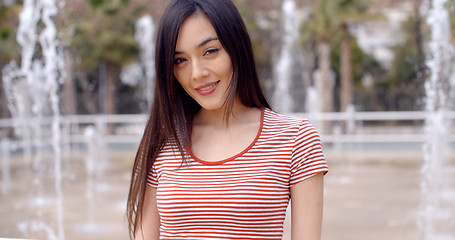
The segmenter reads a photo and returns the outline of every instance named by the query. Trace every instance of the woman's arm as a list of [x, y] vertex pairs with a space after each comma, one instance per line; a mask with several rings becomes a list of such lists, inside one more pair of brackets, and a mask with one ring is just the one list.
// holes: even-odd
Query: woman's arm
[[323, 199], [323, 173], [319, 173], [297, 184], [291, 186], [291, 236], [292, 240], [320, 240], [321, 238], [322, 221]]
[[142, 215], [142, 221], [138, 223], [138, 227], [135, 236], [135, 240], [159, 240], [159, 232], [160, 220], [156, 202], [156, 188], [147, 185], [145, 192], [144, 203]]

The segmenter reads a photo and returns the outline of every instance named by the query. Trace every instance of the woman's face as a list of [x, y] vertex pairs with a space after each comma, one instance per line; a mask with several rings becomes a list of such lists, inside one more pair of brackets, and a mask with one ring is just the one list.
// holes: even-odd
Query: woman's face
[[233, 69], [230, 57], [223, 47], [209, 19], [203, 14], [193, 14], [184, 20], [180, 28], [175, 50], [174, 64], [174, 75], [178, 81], [185, 90], [203, 109], [210, 110], [216, 110], [222, 108], [227, 96], [227, 90], [232, 79]]

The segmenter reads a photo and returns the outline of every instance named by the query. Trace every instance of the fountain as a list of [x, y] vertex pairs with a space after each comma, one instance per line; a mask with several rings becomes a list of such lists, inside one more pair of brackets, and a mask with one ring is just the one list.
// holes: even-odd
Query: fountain
[[294, 46], [295, 41], [298, 39], [299, 33], [299, 26], [300, 22], [296, 14], [296, 3], [292, 0], [285, 0], [282, 5], [282, 9], [284, 32], [282, 40], [282, 46], [278, 61], [277, 61], [274, 75], [275, 83], [275, 88], [272, 101], [274, 103], [274, 107], [277, 111], [285, 113], [292, 112], [294, 107], [293, 105], [293, 101], [290, 90], [292, 87], [292, 66], [293, 60], [292, 56], [295, 51]]
[[155, 53], [154, 55], [155, 47], [155, 28], [152, 17], [148, 15], [144, 15], [136, 22], [136, 26], [135, 37], [140, 47], [141, 51], [141, 60], [142, 66], [145, 71], [144, 77], [145, 81], [145, 97], [147, 100], [147, 105], [144, 109], [149, 109], [153, 98], [153, 91], [155, 72]]
[[77, 232], [92, 233], [98, 233], [106, 231], [106, 227], [100, 224], [96, 223], [94, 214], [96, 205], [95, 196], [96, 193], [95, 188], [100, 181], [99, 175], [102, 172], [100, 167], [103, 162], [102, 159], [104, 159], [103, 155], [104, 143], [101, 138], [102, 134], [98, 128], [94, 126], [87, 126], [84, 130], [84, 138], [87, 148], [87, 153], [84, 160], [86, 179], [85, 188], [86, 210], [86, 214], [87, 218], [84, 224], [73, 227]]
[[[0, 233], [0, 238], [9, 232], [26, 237], [45, 239], [65, 239], [65, 230], [70, 230], [69, 239], [76, 232], [95, 236], [102, 234], [118, 235], [122, 229], [103, 224], [98, 224], [99, 218], [110, 217], [113, 208], [99, 216], [103, 208], [97, 205], [97, 198], [105, 199], [95, 193], [102, 191], [106, 193], [116, 188], [110, 185], [113, 180], [105, 182], [105, 172], [116, 168], [106, 163], [104, 135], [103, 131], [104, 121], [98, 118], [93, 122], [95, 127], [88, 125], [83, 126], [84, 134], [81, 143], [87, 146], [87, 154], [83, 157], [79, 157], [79, 152], [75, 153], [66, 152], [64, 166], [62, 166], [62, 153], [61, 144], [68, 144], [67, 149], [71, 148], [71, 138], [65, 139], [62, 143], [61, 130], [63, 123], [59, 108], [58, 89], [64, 78], [64, 63], [55, 25], [53, 20], [58, 12], [56, 0], [24, 0], [17, 33], [17, 40], [21, 48], [21, 60], [19, 65], [15, 62], [11, 62], [2, 69], [2, 73], [8, 106], [12, 116], [11, 122], [14, 128], [14, 139], [0, 139], [1, 177], [1, 194], [5, 196], [7, 207], [27, 214], [17, 214], [10, 226], [5, 226]], [[154, 45], [154, 25], [150, 16], [144, 16], [136, 23], [136, 38], [142, 50], [140, 70], [145, 72], [145, 90], [147, 101], [151, 99], [154, 71]], [[81, 204], [76, 192], [64, 192], [70, 199], [64, 199], [62, 187], [63, 180], [67, 184], [77, 185], [81, 182], [85, 183], [81, 200], [87, 204]], [[122, 199], [121, 204], [116, 203], [114, 213], [120, 212], [123, 216], [125, 199]], [[83, 223], [74, 222], [75, 213], [80, 207], [87, 211], [78, 211], [85, 217], [81, 216]], [[15, 182], [24, 172], [27, 176], [19, 183]], [[77, 171], [81, 158], [85, 167]], [[81, 174], [86, 180], [74, 182]], [[13, 194], [17, 200], [9, 202]], [[1, 207], [0, 212], [10, 211]], [[15, 195], [20, 188], [20, 196]], [[110, 160], [118, 158], [110, 156]], [[110, 203], [105, 203], [107, 208]], [[68, 219], [66, 214], [71, 214]]]
[[152, 18], [148, 15], [144, 15], [136, 21], [135, 28], [135, 39], [140, 48], [140, 61], [136, 61], [122, 68], [120, 77], [122, 81], [122, 83], [133, 87], [137, 87], [140, 91], [138, 95], [143, 97], [141, 98], [146, 100], [140, 103], [140, 108], [144, 113], [150, 108], [153, 97], [153, 90], [155, 73], [154, 66], [155, 57], [154, 53], [155, 49], [155, 41], [154, 37], [155, 33], [155, 27]]
[[426, 96], [426, 108], [427, 116], [425, 122], [425, 130], [426, 140], [424, 146], [424, 162], [421, 171], [421, 200], [419, 208], [417, 225], [419, 239], [426, 240], [442, 240], [455, 239], [455, 205], [453, 199], [455, 199], [455, 187], [453, 183], [454, 166], [450, 161], [450, 141], [449, 137], [452, 124], [448, 117], [450, 110], [454, 107], [453, 102], [455, 98], [455, 67], [453, 63], [455, 55], [455, 49], [451, 42], [449, 10], [445, 6], [448, 1], [444, 0], [433, 0], [428, 15], [427, 23], [432, 29], [429, 45], [429, 51], [431, 55], [427, 62], [431, 75], [425, 84]]
[[2, 155], [2, 166], [1, 164], [2, 170], [2, 193], [3, 195], [7, 194], [11, 181], [10, 172], [10, 158], [9, 141], [6, 139], [2, 139], [0, 142], [0, 147]]
[[[311, 119], [319, 119], [320, 109], [319, 105], [320, 103], [317, 90], [314, 86], [310, 86], [306, 89], [305, 110], [308, 114], [308, 118]], [[319, 125], [319, 121], [314, 121], [312, 123], [317, 130], [320, 126]]]
[[[40, 220], [42, 210], [37, 210], [37, 219], [19, 224], [25, 231], [46, 231], [48, 239], [64, 239], [63, 220], [63, 196], [61, 186], [62, 179], [61, 168], [60, 125], [60, 115], [58, 99], [58, 87], [61, 82], [63, 64], [62, 57], [59, 51], [59, 43], [57, 39], [57, 31], [53, 19], [58, 11], [55, 0], [25, 0], [23, 9], [20, 15], [19, 25], [17, 33], [17, 40], [21, 48], [21, 66], [19, 67], [13, 62], [3, 69], [3, 76], [9, 107], [16, 125], [16, 133], [24, 139], [24, 147], [26, 155], [30, 157], [34, 149], [33, 165], [36, 170], [31, 183], [35, 188], [34, 204], [41, 206], [49, 204], [55, 204], [56, 212], [55, 229], [48, 224]], [[52, 137], [51, 147], [53, 151], [53, 169], [55, 197], [50, 201], [41, 188], [45, 179], [42, 167], [42, 152], [43, 147], [41, 139], [43, 132], [42, 124], [46, 113], [51, 114], [50, 126]], [[41, 54], [42, 58], [36, 56], [37, 51]], [[40, 48], [35, 48], [38, 43]]]

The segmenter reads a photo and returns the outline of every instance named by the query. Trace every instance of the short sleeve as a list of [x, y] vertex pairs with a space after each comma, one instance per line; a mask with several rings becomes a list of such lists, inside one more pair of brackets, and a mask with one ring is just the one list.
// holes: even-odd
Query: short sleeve
[[150, 169], [149, 174], [148, 172], [147, 182], [149, 186], [154, 187], [158, 187], [158, 175], [156, 171], [154, 164]]
[[300, 125], [294, 142], [291, 159], [291, 168], [290, 185], [293, 185], [311, 177], [319, 173], [324, 173], [324, 174], [328, 172], [328, 167], [322, 150], [322, 146], [319, 134], [317, 132], [313, 126], [307, 120], [303, 120]]

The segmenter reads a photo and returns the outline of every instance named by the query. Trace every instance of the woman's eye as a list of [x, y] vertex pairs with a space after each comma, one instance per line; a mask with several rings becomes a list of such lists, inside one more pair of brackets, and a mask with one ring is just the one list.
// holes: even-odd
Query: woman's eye
[[174, 64], [177, 65], [178, 65], [184, 62], [186, 60], [183, 58], [177, 58], [174, 60]]
[[208, 49], [204, 54], [205, 55], [210, 55], [219, 51], [219, 49], [215, 48], [210, 48], [212, 49]]

